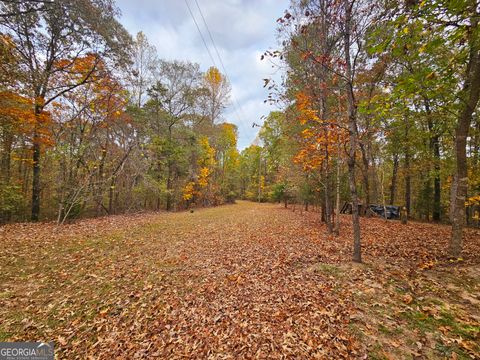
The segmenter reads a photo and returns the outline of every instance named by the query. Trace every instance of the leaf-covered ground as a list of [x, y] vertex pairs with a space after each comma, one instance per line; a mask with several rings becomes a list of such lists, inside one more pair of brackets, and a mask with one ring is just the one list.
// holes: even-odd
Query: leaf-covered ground
[[96, 359], [179, 358], [243, 359], [254, 358], [304, 358], [443, 359], [480, 358], [480, 231], [467, 230], [464, 259], [453, 262], [447, 260], [445, 251], [450, 231], [448, 226], [414, 223], [406, 224], [378, 219], [362, 219], [365, 264], [351, 264], [351, 233], [348, 216], [343, 217], [341, 237], [328, 236], [318, 219], [318, 213], [293, 211], [276, 205], [239, 202], [238, 204], [189, 212], [115, 216], [83, 221], [61, 227], [51, 224], [18, 224], [0, 227], [0, 341], [54, 340], [60, 358]]

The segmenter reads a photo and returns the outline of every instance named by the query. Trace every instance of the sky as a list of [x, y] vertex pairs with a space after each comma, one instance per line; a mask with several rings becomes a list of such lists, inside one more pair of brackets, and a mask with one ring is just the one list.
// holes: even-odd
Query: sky
[[[261, 117], [276, 109], [264, 102], [268, 94], [263, 87], [263, 78], [278, 77], [280, 72], [265, 60], [261, 61], [260, 57], [264, 51], [277, 48], [276, 31], [276, 19], [282, 16], [289, 4], [289, 0], [196, 0], [199, 6], [214, 40], [232, 85], [232, 91], [230, 103], [224, 114], [225, 121], [236, 123], [239, 132], [238, 147], [242, 150], [253, 142], [259, 129], [258, 127], [252, 127], [252, 123], [262, 124]], [[117, 5], [122, 13], [120, 20], [127, 30], [133, 35], [142, 30], [157, 50], [159, 57], [168, 60], [186, 60], [198, 63], [203, 71], [214, 65], [223, 71], [203, 21], [195, 0], [117, 0]], [[213, 64], [187, 7], [187, 1], [206, 42], [215, 63]]]

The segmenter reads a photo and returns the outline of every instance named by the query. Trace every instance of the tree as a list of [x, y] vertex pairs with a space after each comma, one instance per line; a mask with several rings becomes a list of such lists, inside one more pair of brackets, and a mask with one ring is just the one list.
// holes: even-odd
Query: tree
[[[42, 146], [39, 133], [43, 123], [42, 116], [49, 105], [59, 97], [89, 82], [101, 56], [115, 60], [123, 59], [130, 44], [130, 37], [115, 18], [116, 10], [110, 3], [99, 0], [92, 1], [86, 0], [76, 1], [71, 0], [59, 2], [45, 2], [43, 12], [31, 12], [31, 2], [15, 2], [4, 4], [2, 9], [10, 15], [1, 18], [0, 25], [15, 43], [21, 71], [27, 74], [24, 94], [33, 100], [33, 111], [36, 121], [32, 138], [32, 152], [33, 172], [31, 218], [34, 221], [38, 220], [40, 211], [41, 177], [41, 160]], [[81, 82], [61, 84], [55, 83], [54, 79], [61, 74], [71, 72], [75, 60], [93, 51], [97, 51], [96, 60]]]
[[181, 149], [175, 140], [174, 135], [175, 126], [179, 124], [186, 124], [191, 115], [194, 111], [199, 91], [200, 73], [198, 65], [192, 63], [176, 61], [169, 62], [162, 60], [159, 64], [155, 74], [156, 83], [149, 90], [150, 101], [145, 105], [155, 112], [154, 120], [159, 131], [166, 130], [166, 142], [164, 147], [166, 160], [166, 207], [167, 211], [172, 210], [173, 200], [172, 192], [173, 188], [173, 178], [176, 174], [176, 166], [175, 159]]
[[359, 212], [358, 208], [359, 204], [357, 192], [355, 176], [356, 154], [358, 142], [357, 107], [354, 90], [354, 75], [355, 69], [352, 65], [352, 59], [351, 46], [355, 39], [352, 34], [353, 14], [354, 1], [345, 0], [343, 5], [344, 7], [344, 29], [343, 36], [345, 63], [345, 81], [347, 97], [347, 108], [349, 136], [349, 157], [347, 162], [349, 171], [349, 182], [352, 205], [352, 222], [354, 233], [354, 241], [353, 260], [357, 262], [361, 262], [361, 244], [360, 233]]
[[[405, 70], [400, 74], [406, 81], [399, 83], [395, 88], [405, 99], [405, 92], [412, 100], [408, 104], [409, 110], [418, 109], [420, 104], [423, 108], [429, 134], [429, 146], [434, 158], [434, 185], [433, 218], [437, 221], [440, 217], [441, 204], [440, 193], [440, 162], [441, 158], [440, 145], [442, 131], [455, 128], [454, 161], [455, 174], [452, 186], [451, 203], [452, 236], [449, 251], [452, 256], [457, 257], [461, 254], [463, 227], [465, 223], [465, 203], [467, 196], [468, 172], [467, 141], [474, 113], [479, 101], [480, 89], [478, 85], [480, 77], [480, 52], [478, 22], [478, 5], [476, 1], [467, 1], [455, 3], [444, 1], [436, 2], [412, 2], [403, 7], [399, 6], [393, 18], [391, 31], [382, 36], [386, 39], [377, 43], [376, 50], [389, 46], [394, 55], [398, 55]], [[438, 122], [439, 114], [445, 119], [445, 125]], [[428, 29], [424, 28], [425, 21], [429, 24]], [[412, 154], [408, 154], [408, 162]], [[431, 191], [426, 187], [426, 192]]]
[[151, 45], [143, 32], [138, 32], [134, 41], [133, 48], [133, 56], [132, 54], [133, 62], [130, 77], [132, 102], [141, 107], [144, 103], [147, 90], [152, 84], [153, 78], [153, 73], [158, 60], [155, 47]]
[[[0, 6], [0, 18], [4, 18], [16, 16], [25, 15], [33, 13], [42, 12], [48, 10], [47, 5], [53, 2], [53, 0], [3, 0]], [[18, 5], [22, 4], [29, 5], [25, 8], [9, 8], [8, 5]]]
[[456, 171], [455, 176], [456, 185], [453, 195], [452, 234], [449, 251], [452, 257], [459, 257], [461, 253], [463, 244], [463, 228], [465, 224], [465, 203], [467, 199], [468, 176], [467, 165], [467, 139], [472, 121], [473, 114], [478, 104], [480, 96], [480, 35], [479, 18], [480, 14], [477, 2], [472, 0], [464, 3], [463, 7], [457, 8], [451, 4], [446, 8], [453, 16], [457, 16], [458, 23], [468, 23], [459, 30], [453, 30], [450, 35], [453, 39], [458, 35], [457, 31], [461, 31], [461, 34], [466, 37], [466, 43], [467, 63], [462, 76], [462, 87], [458, 95], [459, 101], [455, 138]]
[[200, 105], [203, 111], [205, 116], [208, 120], [209, 124], [213, 125], [217, 121], [218, 121], [221, 114], [228, 104], [231, 87], [225, 75], [221, 74], [219, 70], [215, 67], [210, 67], [203, 76], [203, 85], [205, 89]]
[[[342, 98], [340, 94], [344, 94], [346, 102], [346, 113], [349, 141], [348, 160], [350, 196], [352, 203], [352, 224], [354, 231], [354, 261], [361, 261], [360, 229], [359, 220], [359, 203], [356, 174], [356, 160], [359, 147], [365, 160], [365, 188], [367, 202], [369, 198], [368, 173], [368, 156], [360, 140], [360, 125], [358, 113], [358, 107], [361, 95], [360, 91], [361, 79], [359, 75], [363, 69], [368, 67], [367, 56], [365, 46], [366, 34], [374, 29], [377, 24], [376, 19], [381, 13], [379, 6], [365, 1], [342, 1], [316, 0], [304, 2], [293, 3], [291, 10], [286, 12], [283, 18], [278, 20], [286, 34], [287, 40], [283, 42], [284, 48], [283, 56], [289, 66], [289, 70], [286, 83], [286, 96], [291, 98], [296, 94], [302, 94], [310, 97], [312, 104], [308, 106], [308, 111], [316, 113], [320, 121], [316, 130], [306, 129], [303, 138], [319, 138], [320, 132], [325, 139], [329, 138], [327, 125], [344, 127], [340, 122], [331, 121], [328, 114], [336, 112], [338, 119], [342, 118], [340, 113]], [[322, 154], [318, 154], [314, 145], [310, 145], [310, 154], [316, 154], [317, 162], [322, 160], [325, 204], [325, 218], [331, 230], [330, 215], [331, 211], [330, 188], [331, 176], [329, 162], [332, 149], [325, 145]], [[272, 57], [279, 57], [279, 52], [269, 53]], [[301, 99], [296, 99], [297, 104], [302, 103]]]
[[[59, 161], [58, 192], [59, 204], [57, 220], [62, 223], [68, 218], [76, 217], [89, 195], [96, 203], [96, 215], [105, 212], [109, 214], [114, 213], [113, 195], [118, 174], [136, 143], [136, 139], [128, 130], [128, 117], [125, 113], [126, 99], [126, 93], [119, 82], [102, 61], [91, 76], [92, 81], [83, 86], [72, 90], [63, 96], [61, 102], [55, 103], [53, 115], [55, 122], [54, 130], [55, 136], [55, 153]], [[79, 70], [77, 75], [66, 74], [66, 78], [56, 79], [60, 82], [72, 82], [79, 81], [84, 75], [84, 71], [89, 71], [96, 58], [91, 56], [87, 56], [77, 60], [73, 67]], [[108, 206], [103, 205], [103, 196], [108, 188], [109, 196]]]
[[238, 184], [237, 179], [239, 175], [239, 158], [240, 156], [237, 149], [237, 134], [238, 130], [236, 125], [229, 123], [219, 124], [219, 132], [218, 137], [216, 140], [216, 149], [219, 166], [221, 190], [222, 195], [228, 202], [232, 202], [237, 196], [236, 192]]

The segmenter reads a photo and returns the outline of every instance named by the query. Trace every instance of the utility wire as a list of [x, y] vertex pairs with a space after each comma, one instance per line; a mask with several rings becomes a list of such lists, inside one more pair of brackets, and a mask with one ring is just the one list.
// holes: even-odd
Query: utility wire
[[214, 40], [209, 27], [204, 16], [202, 11], [197, 0], [195, 0], [195, 2], [201, 16], [203, 22], [207, 31], [217, 56], [220, 62], [222, 69], [224, 72], [228, 80], [230, 81], [230, 79], [227, 71], [224, 64], [221, 56], [216, 45], [215, 40]]
[[[205, 48], [213, 64], [216, 68], [218, 68], [214, 59], [209, 49], [202, 32], [191, 9], [187, 0], [184, 0], [192, 19], [194, 22], [198, 32], [201, 38]], [[238, 119], [238, 123], [243, 127], [243, 129], [241, 129], [247, 133], [245, 126], [234, 104], [234, 111]], [[215, 49], [217, 53], [218, 56], [218, 50], [216, 49]], [[203, 20], [205, 24], [206, 25], [205, 19]], [[210, 33], [210, 32], [207, 27], [207, 31]], [[210, 34], [210, 37], [213, 41], [213, 39]], [[224, 68], [223, 64], [222, 63], [222, 68]], [[229, 79], [227, 75], [226, 73], [227, 79]], [[202, 15], [201, 13], [202, 17], [203, 19], [203, 13]], [[219, 57], [219, 58], [221, 62], [221, 58]], [[197, 6], [198, 8], [198, 4], [197, 2]], [[233, 93], [232, 96], [233, 98]]]
[[208, 47], [204, 37], [197, 22], [189, 5], [187, 0], [184, 0], [186, 5], [195, 25], [203, 43], [214, 66], [216, 67], [216, 64], [214, 59]]
[[[206, 29], [215, 51], [224, 73], [229, 82], [232, 83], [225, 66], [221, 56], [219, 52], [214, 39], [201, 9], [199, 4], [197, 0], [194, 0]], [[240, 106], [233, 93], [232, 92], [233, 103], [235, 112], [239, 121], [240, 125], [245, 126], [244, 121], [242, 121], [242, 114], [244, 119], [246, 118]]]

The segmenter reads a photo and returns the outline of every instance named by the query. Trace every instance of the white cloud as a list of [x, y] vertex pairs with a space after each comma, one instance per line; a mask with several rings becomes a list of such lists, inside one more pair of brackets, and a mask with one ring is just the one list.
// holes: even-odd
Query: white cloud
[[[276, 46], [275, 34], [276, 20], [288, 6], [289, 0], [197, 0], [216, 44], [232, 83], [232, 97], [238, 102], [237, 110], [232, 104], [225, 113], [225, 119], [236, 124], [239, 129], [239, 147], [242, 149], [250, 144], [255, 138], [258, 128], [252, 128], [252, 122], [260, 123], [261, 115], [266, 115], [273, 109], [262, 101], [268, 96], [261, 79], [269, 77], [272, 73], [272, 69], [266, 61], [260, 61], [260, 56], [265, 50]], [[121, 22], [133, 34], [142, 30], [155, 46], [161, 58], [187, 60], [199, 63], [202, 69], [206, 69], [213, 64], [183, 0], [116, 0], [122, 12]], [[189, 4], [217, 66], [221, 67], [194, 0], [188, 0]]]

